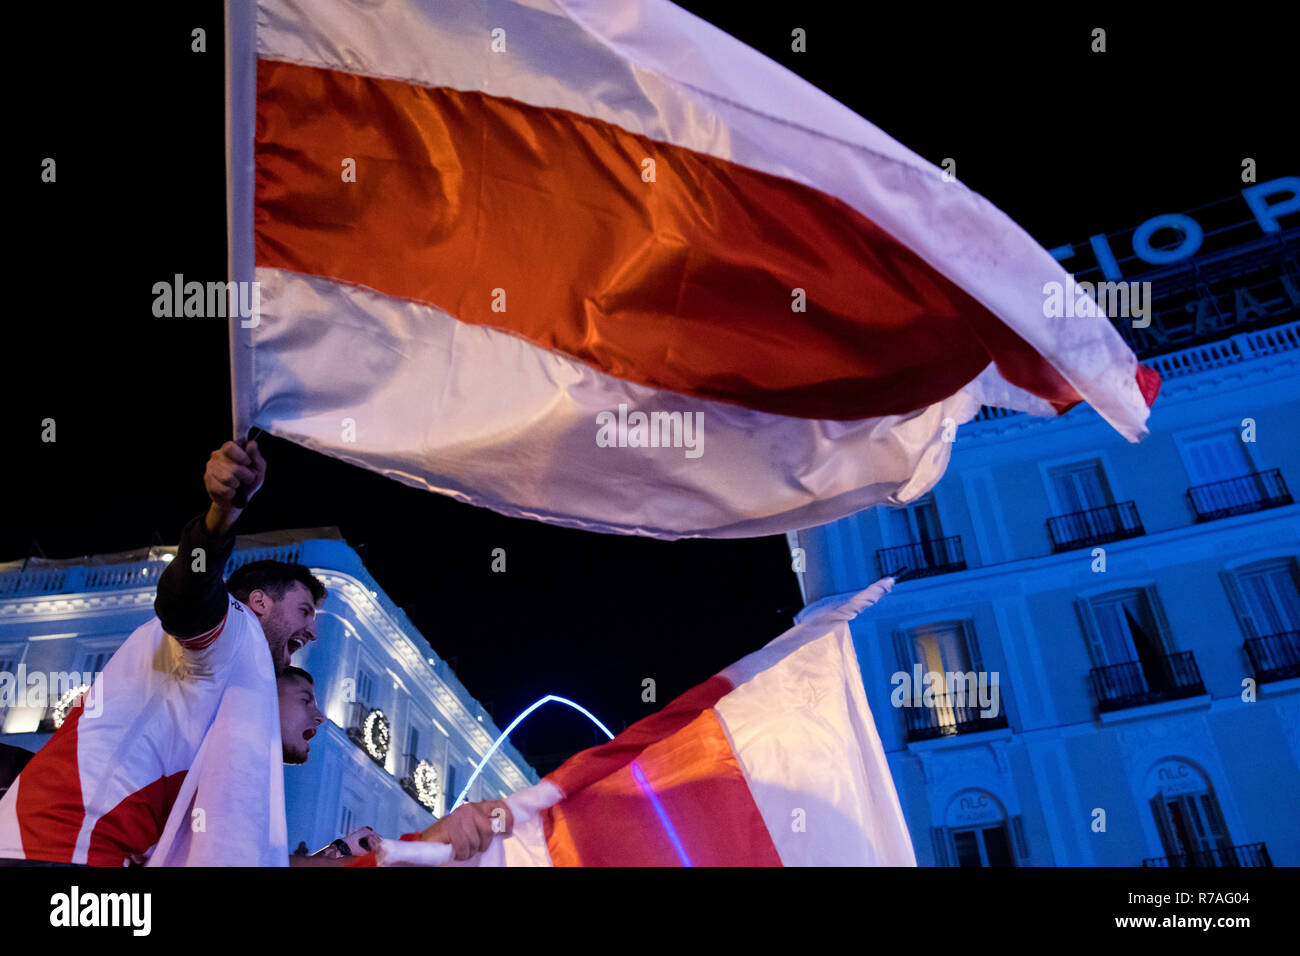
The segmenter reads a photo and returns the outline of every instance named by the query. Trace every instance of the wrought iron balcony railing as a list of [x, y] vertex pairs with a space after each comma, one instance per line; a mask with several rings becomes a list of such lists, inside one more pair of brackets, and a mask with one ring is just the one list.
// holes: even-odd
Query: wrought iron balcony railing
[[910, 578], [929, 576], [963, 570], [967, 568], [960, 535], [936, 539], [927, 539], [910, 544], [877, 550], [876, 557], [881, 577], [891, 576], [905, 567]]
[[421, 759], [417, 754], [407, 753], [402, 755], [401, 761], [402, 773], [402, 777], [413, 777]]
[[1090, 670], [1090, 678], [1100, 711], [1106, 712], [1158, 702], [1195, 696], [1206, 693], [1192, 651], [1182, 651], [1143, 662], [1136, 661], [1096, 668]]
[[363, 701], [355, 700], [347, 703], [346, 730], [350, 733], [354, 731], [359, 734], [362, 732], [365, 718], [371, 707]]
[[1257, 680], [1264, 682], [1300, 677], [1300, 631], [1290, 631], [1246, 640], [1246, 647]]
[[1259, 842], [1225, 848], [1191, 852], [1184, 854], [1143, 860], [1143, 867], [1273, 867], [1265, 843]]
[[904, 713], [908, 739], [916, 741], [1008, 727], [1005, 711], [1000, 708], [996, 714], [985, 716], [980, 713], [985, 708], [980, 704], [976, 693], [966, 694], [960, 693], [936, 695], [934, 706], [904, 706]]
[[1217, 482], [1191, 487], [1187, 492], [1198, 523], [1293, 504], [1293, 499], [1279, 469], [1271, 469]]
[[1135, 503], [1127, 501], [1049, 518], [1047, 524], [1055, 552], [1059, 552], [1094, 546], [1098, 544], [1140, 536], [1145, 534]]

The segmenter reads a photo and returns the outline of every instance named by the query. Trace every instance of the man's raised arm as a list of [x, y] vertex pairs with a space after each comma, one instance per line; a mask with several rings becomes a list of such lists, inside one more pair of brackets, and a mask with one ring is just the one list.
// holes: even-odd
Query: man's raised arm
[[183, 640], [204, 636], [221, 625], [226, 613], [228, 602], [223, 572], [234, 546], [233, 526], [245, 506], [264, 481], [267, 466], [253, 440], [244, 448], [230, 440], [211, 454], [203, 481], [211, 503], [206, 513], [191, 520], [182, 532], [176, 556], [160, 577], [155, 603], [155, 610], [166, 633]]

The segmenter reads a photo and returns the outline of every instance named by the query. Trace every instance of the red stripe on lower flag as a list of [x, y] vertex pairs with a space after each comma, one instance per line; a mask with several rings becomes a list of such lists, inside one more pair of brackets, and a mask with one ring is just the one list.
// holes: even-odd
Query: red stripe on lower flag
[[570, 794], [628, 765], [650, 745], [676, 732], [696, 718], [702, 711], [713, 706], [724, 695], [733, 689], [731, 682], [721, 676], [714, 676], [678, 697], [659, 711], [631, 725], [609, 742], [583, 751], [571, 758], [545, 778], [566, 794]]
[[645, 748], [635, 761], [561, 801], [543, 813], [548, 853], [555, 866], [778, 866], [782, 864], [737, 760], [714, 711], [710, 708], [672, 735]]

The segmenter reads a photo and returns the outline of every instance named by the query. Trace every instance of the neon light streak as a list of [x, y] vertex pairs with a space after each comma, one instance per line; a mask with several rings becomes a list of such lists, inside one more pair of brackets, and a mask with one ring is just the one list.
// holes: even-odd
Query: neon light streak
[[554, 695], [547, 695], [530, 706], [512, 721], [491, 746], [473, 772], [451, 809], [456, 809], [464, 802], [472, 784], [499, 746], [518, 725], [522, 721], [534, 711], [546, 703], [553, 701], [567, 705], [581, 712], [600, 728], [612, 740], [614, 736], [611, 731], [589, 711], [571, 700]]
[[633, 761], [630, 766], [635, 780], [643, 793], [650, 801], [668, 837], [684, 866], [689, 867], [693, 866], [661, 802], [649, 784], [637, 762]]

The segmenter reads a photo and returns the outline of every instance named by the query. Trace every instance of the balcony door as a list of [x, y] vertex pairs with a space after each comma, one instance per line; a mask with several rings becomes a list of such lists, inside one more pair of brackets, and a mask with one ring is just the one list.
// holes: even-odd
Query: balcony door
[[1180, 441], [1180, 448], [1189, 478], [1193, 505], [1200, 516], [1223, 516], [1254, 510], [1262, 503], [1274, 497], [1274, 489], [1270, 489], [1267, 476], [1256, 473], [1245, 446], [1235, 429]]
[[1050, 475], [1053, 488], [1059, 507], [1066, 514], [1100, 508], [1114, 503], [1110, 488], [1100, 462], [1094, 460], [1051, 469]]
[[[911, 659], [908, 663], [909, 674], [917, 663], [921, 666], [923, 673], [935, 673], [942, 676], [950, 672], [968, 673], [974, 670], [978, 674], [982, 667], [978, 650], [965, 623], [959, 621], [914, 628], [909, 635]], [[956, 733], [957, 725], [966, 722], [972, 711], [979, 711], [978, 700], [952, 700], [947, 695], [946, 682], [937, 694], [932, 716], [943, 734]]]
[[1159, 681], [1164, 672], [1164, 660], [1167, 650], [1151, 600], [1145, 589], [1132, 589], [1096, 597], [1089, 604], [1096, 631], [1089, 635], [1089, 650], [1095, 667], [1104, 669], [1101, 674], [1108, 692], [1124, 697], [1145, 694], [1151, 689], [1150, 683]]
[[1258, 637], [1277, 635], [1300, 631], [1300, 587], [1293, 562], [1285, 560], [1243, 569], [1236, 574], [1247, 614]]
[[1197, 866], [1215, 866], [1230, 865], [1232, 843], [1216, 797], [1212, 792], [1202, 791], [1198, 793], [1160, 794], [1151, 799], [1152, 810], [1166, 855], [1172, 863]]
[[1254, 470], [1246, 452], [1244, 444], [1236, 431], [1227, 431], [1181, 441], [1180, 446], [1191, 486], [1205, 485], [1251, 474]]
[[1116, 504], [1100, 460], [1093, 460], [1052, 468], [1048, 474], [1059, 512], [1057, 517], [1067, 519], [1059, 523], [1064, 537], [1073, 540], [1106, 538], [1126, 530], [1118, 509], [1110, 506]]
[[911, 546], [906, 557], [898, 561], [899, 566], [908, 566], [914, 571], [921, 567], [933, 567], [947, 563], [940, 544], [943, 534], [933, 494], [927, 494], [911, 505], [888, 509], [888, 527], [890, 542], [892, 547]]
[[1005, 822], [992, 825], [952, 831], [951, 835], [957, 863], [961, 867], [1007, 867], [1014, 866], [1011, 845]]

